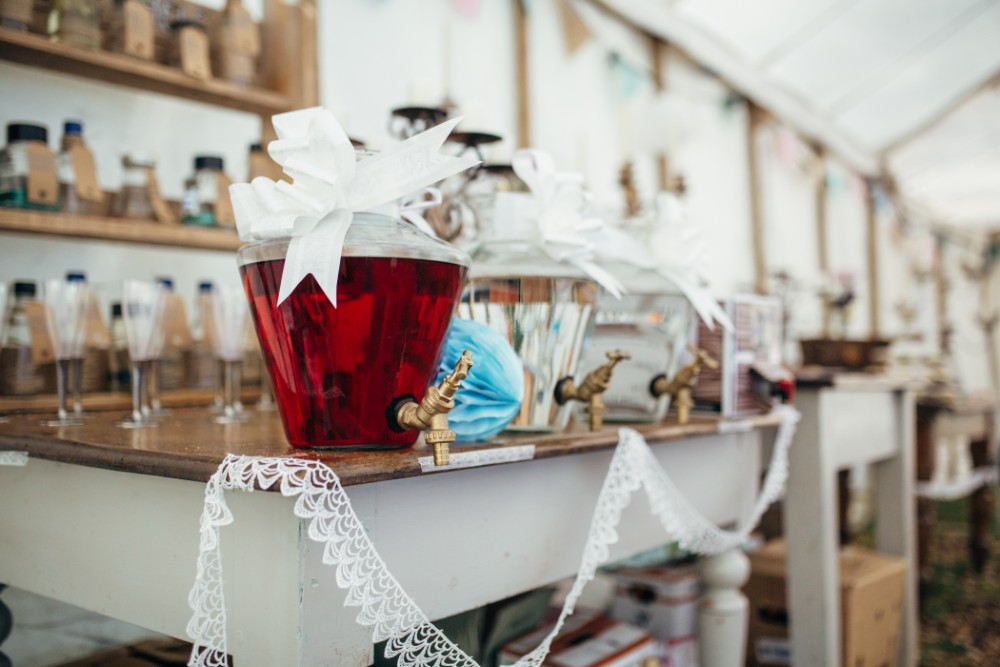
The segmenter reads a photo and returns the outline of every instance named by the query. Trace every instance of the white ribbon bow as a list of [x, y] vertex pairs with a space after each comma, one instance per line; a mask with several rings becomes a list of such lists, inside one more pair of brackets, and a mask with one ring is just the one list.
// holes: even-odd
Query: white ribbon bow
[[582, 175], [556, 171], [551, 156], [540, 150], [524, 149], [516, 152], [512, 160], [513, 169], [530, 190], [530, 194], [503, 192], [497, 194], [495, 225], [504, 236], [539, 237], [543, 250], [556, 261], [577, 267], [614, 295], [620, 297], [625, 291], [620, 282], [611, 274], [593, 262], [596, 250], [587, 235], [605, 225], [601, 218], [585, 213], [590, 200], [584, 190]]
[[645, 226], [639, 234], [632, 234], [607, 225], [599, 231], [596, 245], [600, 259], [625, 263], [640, 269], [653, 271], [677, 286], [693, 306], [698, 315], [712, 330], [717, 322], [730, 331], [733, 326], [728, 316], [707, 288], [701, 271], [707, 246], [698, 228], [688, 220], [682, 203], [673, 193], [660, 193], [657, 197], [655, 214], [649, 219], [639, 222]]
[[332, 304], [336, 307], [336, 288], [345, 236], [355, 213], [383, 206], [477, 164], [478, 160], [440, 154], [439, 149], [460, 119], [456, 118], [416, 135], [389, 149], [359, 162], [347, 136], [330, 110], [318, 107], [278, 115], [272, 118], [278, 139], [269, 144], [268, 152], [294, 182], [274, 181], [260, 176], [248, 184], [233, 184], [230, 191], [240, 238], [246, 242], [290, 237], [277, 303], [282, 303], [308, 274], [313, 276]]

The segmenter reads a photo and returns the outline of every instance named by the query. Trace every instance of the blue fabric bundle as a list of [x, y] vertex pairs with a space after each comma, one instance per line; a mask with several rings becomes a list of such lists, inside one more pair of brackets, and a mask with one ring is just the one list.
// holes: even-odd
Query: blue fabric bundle
[[458, 442], [473, 442], [485, 440], [501, 432], [518, 414], [524, 394], [524, 377], [522, 363], [506, 339], [485, 325], [473, 321], [455, 318], [452, 323], [446, 338], [436, 382], [440, 381], [454, 370], [454, 364], [465, 350], [471, 350], [474, 364], [455, 397], [455, 406], [449, 414], [449, 425], [456, 433]]

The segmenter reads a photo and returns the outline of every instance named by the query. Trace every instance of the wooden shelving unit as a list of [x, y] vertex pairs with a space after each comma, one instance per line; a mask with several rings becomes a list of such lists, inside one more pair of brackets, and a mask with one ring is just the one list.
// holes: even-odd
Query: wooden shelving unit
[[186, 75], [178, 69], [105, 51], [88, 51], [53, 42], [41, 35], [21, 33], [0, 28], [0, 59], [21, 64], [89, 79], [102, 81], [219, 106], [268, 116], [290, 110], [299, 104], [286, 94], [258, 88], [242, 88], [223, 80], [200, 81]]
[[218, 251], [235, 251], [241, 244], [235, 230], [222, 228], [207, 228], [110, 218], [73, 215], [62, 213], [0, 208], [0, 230], [74, 238], [81, 238]]

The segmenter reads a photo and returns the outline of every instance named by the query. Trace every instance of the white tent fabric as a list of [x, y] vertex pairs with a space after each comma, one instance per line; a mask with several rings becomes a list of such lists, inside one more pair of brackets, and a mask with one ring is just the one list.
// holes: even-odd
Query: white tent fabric
[[[875, 176], [887, 161], [904, 195], [934, 221], [1000, 225], [996, 175], [1000, 169], [1000, 121], [996, 92], [983, 87], [1000, 72], [1000, 0], [757, 0], [604, 0], [609, 7], [683, 49], [800, 132], [823, 143], [859, 172]], [[947, 162], [940, 161], [935, 154], [948, 154]]]

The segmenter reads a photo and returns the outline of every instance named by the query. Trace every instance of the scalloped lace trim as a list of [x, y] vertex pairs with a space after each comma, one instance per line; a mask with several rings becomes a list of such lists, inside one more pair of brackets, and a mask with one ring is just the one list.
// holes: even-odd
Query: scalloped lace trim
[[[477, 663], [436, 628], [388, 569], [354, 511], [349, 498], [336, 474], [323, 463], [285, 458], [260, 458], [228, 455], [207, 484], [200, 526], [200, 544], [196, 579], [188, 598], [193, 614], [186, 629], [195, 646], [188, 664], [192, 667], [226, 667], [226, 618], [219, 533], [222, 526], [232, 523], [233, 517], [225, 501], [225, 491], [279, 488], [283, 496], [296, 498], [293, 514], [308, 522], [308, 536], [324, 546], [323, 563], [334, 567], [337, 585], [347, 591], [345, 605], [359, 608], [356, 622], [372, 630], [373, 642], [386, 641], [385, 657], [397, 657], [399, 667], [478, 667]], [[781, 406], [782, 421], [764, 484], [749, 518], [735, 531], [721, 530], [694, 508], [669, 477], [642, 436], [632, 429], [621, 428], [619, 441], [597, 500], [579, 570], [556, 625], [535, 650], [518, 660], [515, 667], [539, 667], [549, 652], [553, 641], [574, 608], [584, 588], [609, 556], [609, 547], [619, 539], [616, 528], [633, 494], [641, 487], [646, 491], [653, 514], [658, 517], [667, 534], [693, 553], [715, 555], [741, 546], [768, 506], [778, 497], [788, 476], [788, 452], [800, 415], [794, 408]]]

